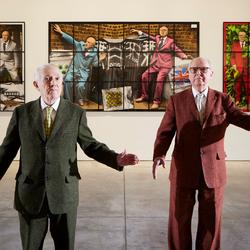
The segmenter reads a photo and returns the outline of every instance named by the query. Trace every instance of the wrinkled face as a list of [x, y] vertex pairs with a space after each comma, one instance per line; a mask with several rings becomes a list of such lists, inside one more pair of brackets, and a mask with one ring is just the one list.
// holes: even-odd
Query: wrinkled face
[[86, 50], [87, 49], [90, 49], [94, 47], [96, 42], [96, 40], [92, 37], [88, 37], [90, 38], [87, 38], [85, 45]]
[[200, 92], [204, 91], [208, 86], [208, 84], [213, 75], [213, 71], [210, 64], [206, 59], [202, 58], [194, 58], [189, 67], [189, 78], [193, 88]]
[[246, 34], [243, 30], [242, 32], [239, 32], [238, 35], [239, 41], [241, 42], [245, 41], [246, 37]]
[[8, 31], [3, 31], [2, 34], [2, 39], [5, 43], [6, 42], [8, 41], [10, 36]]
[[59, 99], [62, 89], [62, 76], [58, 68], [55, 67], [50, 65], [42, 69], [38, 77], [33, 83], [36, 88], [37, 88], [41, 95], [41, 96], [46, 104], [51, 105], [55, 102], [58, 97]]
[[161, 37], [164, 37], [168, 35], [168, 28], [166, 26], [162, 26], [161, 28], [160, 26], [159, 33]]

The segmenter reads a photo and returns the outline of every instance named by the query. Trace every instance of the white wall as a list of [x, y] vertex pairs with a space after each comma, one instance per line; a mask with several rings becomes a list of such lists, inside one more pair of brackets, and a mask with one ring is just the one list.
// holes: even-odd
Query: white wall
[[[214, 89], [222, 90], [223, 41], [223, 21], [250, 21], [249, 8], [250, 10], [250, 0], [210, 0], [206, 1], [198, 0], [179, 1], [159, 0], [154, 1], [150, 0], [126, 0], [122, 1], [112, 0], [91, 1], [81, 0], [44, 0], [40, 1], [32, 0], [10, 0], [1, 3], [1, 16], [0, 21], [25, 21], [26, 63], [26, 102], [37, 98], [38, 94], [32, 86], [33, 72], [37, 66], [48, 62], [48, 21], [55, 21], [164, 21], [196, 21], [200, 22], [200, 55], [209, 58], [213, 63], [215, 67], [215, 71], [214, 78], [210, 85]], [[136, 153], [141, 160], [151, 160], [154, 140], [156, 132], [164, 112], [151, 113], [153, 112], [118, 112], [113, 113], [95, 112], [88, 112], [88, 121], [95, 137], [104, 142], [117, 151], [121, 151], [125, 148], [130, 152]], [[229, 160], [250, 160], [250, 134], [236, 127], [230, 126], [227, 131], [226, 140], [226, 149]], [[2, 141], [11, 115], [11, 113], [0, 113], [0, 142]], [[86, 159], [83, 153], [79, 151], [79, 159]]]

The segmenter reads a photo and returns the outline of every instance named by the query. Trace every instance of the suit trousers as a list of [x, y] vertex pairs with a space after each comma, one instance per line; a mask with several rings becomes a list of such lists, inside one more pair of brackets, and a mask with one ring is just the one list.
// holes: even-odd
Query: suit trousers
[[50, 232], [54, 242], [55, 250], [74, 250], [75, 233], [76, 227], [76, 222], [77, 208], [75, 207], [66, 213], [62, 214], [53, 214], [49, 211], [47, 199], [46, 198], [42, 208], [38, 215], [33, 215], [23, 214], [19, 213], [20, 231], [22, 243], [23, 250], [42, 250], [45, 237], [48, 230], [48, 224], [50, 228]]
[[244, 94], [246, 97], [247, 104], [250, 104], [250, 86], [249, 79], [250, 79], [247, 72], [247, 69], [240, 68], [240, 74], [238, 78], [236, 79], [234, 88], [235, 90], [235, 101], [237, 102], [241, 101], [241, 97], [242, 98]]
[[221, 219], [224, 191], [224, 187], [212, 188], [208, 188], [202, 175], [199, 186], [198, 188], [187, 188], [179, 187], [171, 183], [170, 188], [169, 222], [168, 229], [168, 238], [169, 250], [192, 250], [192, 242], [191, 225], [193, 210], [196, 198], [196, 193], [198, 190], [198, 227], [196, 237], [196, 250], [220, 250], [221, 223]]
[[153, 73], [157, 73], [156, 86], [155, 86], [153, 102], [159, 104], [161, 103], [161, 99], [163, 91], [163, 84], [166, 77], [169, 72], [170, 72], [171, 68], [161, 67], [156, 66], [158, 65], [153, 65], [145, 71], [142, 75], [141, 83], [142, 89], [141, 97], [145, 99], [148, 99], [149, 84], [151, 80], [151, 77]]

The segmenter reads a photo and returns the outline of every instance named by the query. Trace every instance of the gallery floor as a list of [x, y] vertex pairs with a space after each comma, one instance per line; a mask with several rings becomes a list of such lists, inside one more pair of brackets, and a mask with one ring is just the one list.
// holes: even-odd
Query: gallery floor
[[[137, 167], [128, 166], [123, 173], [117, 172], [111, 169], [93, 161], [80, 161], [79, 167], [82, 178], [80, 182], [80, 202], [78, 212], [78, 216], [76, 238], [76, 250], [162, 250], [167, 249], [167, 245], [168, 195], [169, 190], [168, 179], [168, 169], [160, 169], [157, 181], [152, 179], [151, 174], [151, 162], [147, 161], [140, 162]], [[222, 234], [222, 250], [250, 250], [250, 198], [249, 194], [250, 186], [250, 162], [245, 161], [227, 161], [228, 169], [228, 183], [226, 187], [223, 215]], [[0, 250], [21, 250], [17, 214], [13, 207], [14, 176], [17, 168], [18, 162], [14, 162], [0, 183]], [[44, 250], [50, 250], [54, 249], [50, 235], [48, 234], [45, 241]], [[193, 227], [193, 235], [195, 236], [197, 217], [197, 205], [194, 212]]]

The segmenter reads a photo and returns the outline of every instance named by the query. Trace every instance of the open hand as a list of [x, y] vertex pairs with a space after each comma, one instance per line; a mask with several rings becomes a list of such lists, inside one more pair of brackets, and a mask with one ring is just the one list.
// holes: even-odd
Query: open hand
[[127, 151], [125, 149], [123, 152], [117, 155], [117, 164], [120, 166], [135, 165], [139, 163], [139, 160], [137, 156], [133, 154], [129, 154], [125, 152]]
[[154, 160], [154, 162], [152, 168], [153, 179], [157, 179], [157, 169], [161, 164], [164, 169], [165, 167], [165, 157], [156, 157]]

